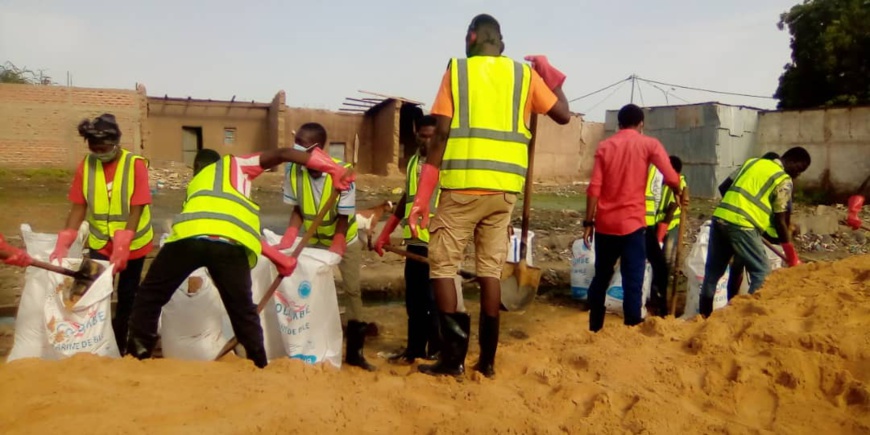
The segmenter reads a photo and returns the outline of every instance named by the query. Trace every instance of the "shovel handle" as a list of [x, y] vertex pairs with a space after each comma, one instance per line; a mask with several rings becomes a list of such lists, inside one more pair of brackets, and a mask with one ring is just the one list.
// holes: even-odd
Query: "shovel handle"
[[680, 268], [680, 258], [683, 250], [684, 234], [684, 224], [689, 214], [687, 209], [683, 206], [681, 201], [680, 207], [681, 209], [681, 218], [678, 227], [678, 235], [675, 250], [674, 270], [671, 280], [672, 292], [671, 303], [669, 309], [669, 314], [674, 316], [676, 312], [677, 294], [677, 278]]
[[764, 245], [781, 259], [784, 261], [788, 261], [784, 253], [774, 246], [772, 243], [767, 240], [762, 238]]
[[[333, 190], [327, 200], [325, 204], [318, 213], [309, 227], [303, 235], [296, 248], [292, 253], [290, 257], [298, 258], [305, 247], [316, 232], [317, 228], [322, 222], [326, 214], [333, 208], [339, 197], [340, 193], [338, 190]], [[261, 313], [265, 308], [271, 298], [277, 290], [281, 283], [284, 277], [279, 274], [273, 281], [269, 288], [262, 297], [257, 306], [257, 314]], [[221, 358], [231, 351], [238, 343], [238, 340], [234, 335], [224, 346], [215, 358], [216, 361]]]
[[[382, 248], [385, 250], [405, 257], [418, 262], [429, 264], [428, 258], [421, 255], [415, 254], [391, 245], [386, 245]], [[476, 279], [477, 275], [472, 272], [460, 269], [457, 274], [466, 279]]]
[[531, 137], [527, 148], [528, 156], [528, 163], [524, 189], [522, 218], [520, 248], [520, 259], [525, 259], [528, 248], [527, 243], [530, 221], [531, 202], [533, 187], [533, 172], [538, 120], [538, 115], [533, 113], [530, 120], [530, 129]]
[[[60, 274], [72, 277], [76, 276], [76, 272], [69, 269], [46, 262], [41, 261], [37, 260], [32, 260], [31, 266], [39, 268]], [[0, 260], [6, 260], [10, 255], [8, 251], [0, 250]]]

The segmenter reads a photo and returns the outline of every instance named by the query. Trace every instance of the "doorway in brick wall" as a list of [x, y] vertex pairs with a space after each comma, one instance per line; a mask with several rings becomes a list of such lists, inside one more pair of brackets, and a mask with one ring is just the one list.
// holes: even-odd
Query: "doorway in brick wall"
[[184, 126], [182, 129], [182, 162], [189, 167], [193, 167], [195, 157], [198, 151], [203, 148], [202, 129], [201, 127], [196, 127]]

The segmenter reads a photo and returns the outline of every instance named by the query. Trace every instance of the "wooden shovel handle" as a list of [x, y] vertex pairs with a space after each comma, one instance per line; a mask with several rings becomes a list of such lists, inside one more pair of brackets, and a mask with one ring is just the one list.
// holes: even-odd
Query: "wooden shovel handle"
[[681, 212], [681, 218], [678, 227], [678, 235], [675, 250], [675, 259], [673, 267], [674, 268], [673, 273], [671, 278], [672, 296], [669, 312], [670, 315], [675, 315], [676, 311], [677, 291], [677, 279], [680, 268], [680, 261], [683, 248], [684, 236], [684, 224], [688, 217], [688, 212], [687, 208], [680, 204]]
[[525, 259], [528, 248], [527, 243], [530, 221], [530, 214], [533, 185], [533, 173], [538, 120], [538, 115], [534, 113], [531, 115], [530, 126], [531, 138], [528, 147], [528, 163], [524, 189], [522, 221], [521, 229], [520, 252], [519, 261]]
[[[338, 190], [333, 190], [327, 200], [326, 204], [322, 207], [309, 227], [303, 235], [296, 248], [291, 254], [291, 257], [298, 258], [302, 251], [316, 232], [317, 228], [322, 222], [326, 214], [333, 208], [339, 197], [340, 193]], [[279, 274], [272, 283], [257, 305], [257, 314], [261, 313], [265, 308], [271, 298], [277, 290], [281, 283], [284, 277]], [[237, 337], [233, 336], [224, 346], [215, 358], [216, 361], [221, 358], [231, 351], [238, 343]]]
[[[76, 272], [69, 269], [46, 262], [41, 261], [37, 260], [32, 260], [31, 266], [39, 268], [64, 275], [72, 277], [76, 276]], [[5, 260], [10, 256], [9, 252], [4, 250], [0, 249], [0, 260]]]
[[[385, 245], [383, 249], [390, 252], [403, 256], [412, 260], [424, 263], [429, 264], [428, 258], [421, 255], [415, 254], [391, 245]], [[460, 269], [457, 274], [466, 279], [476, 279], [477, 275], [472, 272]]]

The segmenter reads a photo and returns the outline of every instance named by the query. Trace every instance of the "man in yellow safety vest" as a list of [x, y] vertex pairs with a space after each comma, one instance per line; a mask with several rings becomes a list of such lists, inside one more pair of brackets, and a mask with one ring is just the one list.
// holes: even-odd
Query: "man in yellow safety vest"
[[[664, 244], [664, 257], [673, 268], [672, 256], [677, 242], [678, 236], [677, 232], [679, 227], [682, 211], [681, 203], [676, 196], [671, 188], [666, 185], [663, 185], [659, 210], [657, 214], [657, 227], [656, 234], [657, 242]], [[685, 203], [688, 205], [689, 192], [685, 177], [682, 173], [682, 162], [680, 158], [672, 155], [670, 158], [671, 165], [680, 176], [680, 185], [683, 195], [686, 199]]]
[[[406, 259], [404, 272], [406, 312], [408, 316], [407, 331], [407, 346], [402, 353], [391, 358], [391, 362], [413, 363], [417, 358], [430, 358], [437, 354], [438, 350], [436, 307], [431, 283], [429, 279], [429, 264]], [[390, 244], [390, 236], [400, 223], [409, 216], [418, 188], [419, 177], [423, 166], [427, 161], [429, 143], [435, 135], [436, 119], [429, 114], [417, 121], [415, 134], [418, 150], [408, 161], [406, 175], [406, 186], [402, 197], [397, 204], [394, 214], [390, 216], [376, 242], [374, 248], [379, 255], [383, 257], [383, 246]], [[428, 256], [429, 231], [425, 228], [418, 228], [416, 238], [412, 233], [407, 221], [403, 229], [403, 237], [406, 243], [408, 252], [425, 257]], [[438, 191], [431, 198], [430, 212], [434, 211], [437, 206]]]
[[50, 257], [50, 261], [56, 262], [66, 257], [82, 223], [86, 219], [89, 224], [89, 235], [86, 244], [90, 251], [88, 257], [98, 260], [109, 260], [114, 266], [114, 272], [118, 273], [117, 304], [113, 320], [113, 327], [119, 349], [122, 355], [125, 349], [127, 327], [135, 296], [138, 290], [146, 255], [152, 251], [153, 234], [150, 207], [152, 199], [148, 179], [148, 167], [145, 159], [120, 147], [121, 131], [114, 115], [106, 113], [92, 120], [82, 120], [78, 127], [79, 135], [86, 139], [90, 152], [78, 166], [68, 196], [72, 204], [64, 229], [59, 232], [56, 246]]
[[[310, 247], [326, 249], [342, 257], [339, 269], [342, 277], [341, 286], [346, 299], [346, 342], [345, 363], [371, 371], [377, 369], [364, 358], [364, 344], [368, 323], [363, 322], [360, 271], [362, 254], [355, 214], [355, 187], [352, 183], [348, 189], [342, 192], [339, 200], [325, 216], [315, 235], [309, 242]], [[334, 181], [333, 176], [311, 168], [306, 169], [296, 165], [288, 165], [284, 185], [284, 202], [293, 206], [289, 224], [277, 248], [281, 250], [290, 248], [295, 241], [301, 227], [307, 229], [326, 202], [331, 192]], [[321, 151], [327, 142], [327, 133], [324, 127], [317, 123], [307, 123], [298, 128], [293, 149], [303, 152]], [[336, 165], [348, 168], [352, 166], [337, 159], [333, 159]]]
[[[494, 376], [494, 363], [499, 333], [500, 277], [507, 253], [508, 226], [517, 196], [523, 189], [528, 164], [529, 122], [531, 113], [545, 113], [561, 125], [571, 121], [567, 101], [560, 87], [566, 76], [551, 66], [545, 56], [530, 56], [534, 71], [529, 66], [503, 56], [504, 45], [499, 22], [489, 15], [483, 14], [472, 19], [465, 37], [467, 58], [451, 59], [432, 109], [437, 122], [435, 137], [420, 176], [418, 189], [408, 219], [412, 234], [419, 237], [421, 227], [430, 229], [430, 276], [433, 281], [438, 309], [442, 344], [438, 360], [434, 365], [421, 365], [419, 371], [433, 375], [462, 375], [468, 347], [470, 319], [467, 314], [457, 312], [457, 297], [454, 280], [467, 243], [474, 239], [478, 281], [481, 287], [480, 358], [474, 369], [489, 377]], [[441, 187], [440, 202], [430, 227], [429, 220], [431, 199], [440, 178]]]
[[783, 242], [782, 246], [789, 266], [800, 265], [787, 220], [788, 209], [793, 189], [793, 180], [806, 170], [811, 163], [810, 155], [803, 147], [794, 147], [785, 152], [780, 159], [752, 158], [744, 163], [715, 211], [710, 231], [710, 239], [700, 300], [700, 313], [706, 317], [712, 314], [715, 288], [733, 257], [744, 265], [749, 275], [749, 294], [754, 293], [763, 283], [770, 271], [762, 236], [772, 226]]
[[128, 342], [127, 352], [140, 359], [150, 357], [157, 339], [157, 327], [162, 308], [185, 279], [198, 268], [205, 267], [214, 282], [226, 309], [235, 335], [246, 351], [246, 356], [258, 367], [265, 367], [267, 363], [262, 330], [256, 305], [252, 299], [250, 269], [255, 266], [261, 253], [274, 263], [280, 275], [289, 276], [296, 267], [296, 259], [284, 255], [263, 241], [260, 234], [259, 206], [251, 200], [251, 182], [266, 170], [285, 162], [304, 164], [310, 168], [329, 173], [335, 177], [335, 188], [346, 190], [351, 187], [353, 177], [343, 166], [335, 164], [331, 158], [320, 150], [308, 153], [286, 148], [240, 157], [228, 155], [222, 157], [215, 151], [208, 149], [200, 150], [195, 157], [193, 178], [189, 184], [182, 212], [174, 218], [171, 235], [152, 264], [135, 300], [130, 321], [130, 336]]

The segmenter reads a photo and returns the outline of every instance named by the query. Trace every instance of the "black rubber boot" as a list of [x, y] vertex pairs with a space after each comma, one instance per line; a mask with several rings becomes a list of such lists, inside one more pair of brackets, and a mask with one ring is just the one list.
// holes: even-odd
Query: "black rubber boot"
[[131, 355], [140, 360], [151, 358], [158, 338], [157, 334], [151, 334], [148, 336], [144, 336], [137, 334], [131, 332], [126, 343], [126, 354]]
[[495, 375], [494, 364], [498, 344], [500, 320], [498, 316], [494, 317], [487, 316], [481, 312], [480, 318], [479, 333], [480, 356], [478, 362], [474, 367], [474, 369], [490, 379]]
[[368, 325], [368, 323], [352, 320], [347, 323], [347, 338], [345, 362], [349, 365], [359, 367], [368, 371], [375, 371], [376, 367], [367, 362], [363, 352], [365, 336]]
[[427, 342], [426, 359], [432, 361], [436, 360], [442, 347], [441, 343], [440, 326], [439, 317], [437, 312], [431, 312], [427, 317], [428, 324], [427, 327]]
[[461, 376], [464, 372], [464, 363], [468, 348], [470, 327], [470, 317], [465, 313], [439, 313], [439, 317], [442, 347], [437, 361], [433, 365], [419, 365], [419, 371], [426, 374], [435, 376], [440, 375]]

